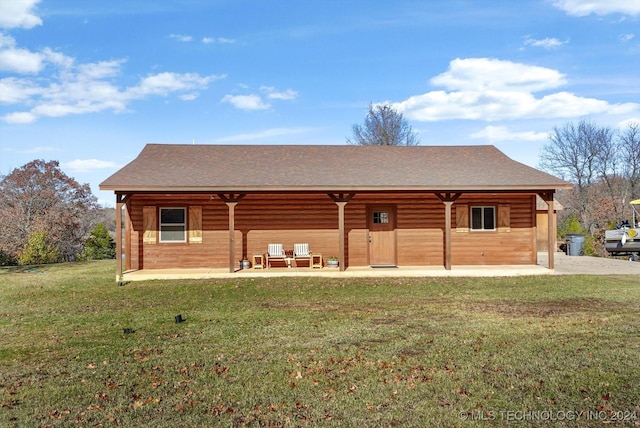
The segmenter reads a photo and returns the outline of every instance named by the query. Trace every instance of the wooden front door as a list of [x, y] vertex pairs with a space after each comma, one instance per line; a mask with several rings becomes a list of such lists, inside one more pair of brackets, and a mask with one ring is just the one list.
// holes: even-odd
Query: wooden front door
[[396, 266], [396, 206], [384, 205], [386, 206], [369, 206], [367, 212], [368, 218], [369, 240], [369, 264], [373, 266]]

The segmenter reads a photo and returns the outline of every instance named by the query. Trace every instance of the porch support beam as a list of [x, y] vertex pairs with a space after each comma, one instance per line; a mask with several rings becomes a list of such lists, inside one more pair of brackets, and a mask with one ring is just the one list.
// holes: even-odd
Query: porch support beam
[[347, 193], [349, 194], [341, 193], [335, 193], [337, 194], [332, 193], [328, 193], [328, 195], [335, 203], [342, 202], [348, 203], [356, 194], [354, 193]]
[[218, 196], [220, 199], [226, 203], [234, 202], [237, 203], [245, 197], [247, 195], [244, 193], [219, 193]]
[[444, 251], [444, 266], [446, 270], [451, 270], [452, 261], [451, 263], [452, 256], [451, 253], [451, 236], [452, 222], [451, 217], [453, 203], [463, 194], [461, 193], [445, 192], [447, 193], [434, 193], [445, 205], [445, 210]]
[[345, 237], [344, 214], [344, 209], [346, 205], [355, 195], [355, 193], [343, 194], [345, 193], [333, 194], [329, 193], [328, 196], [335, 202], [338, 207], [338, 217], [339, 239], [339, 270], [344, 272], [345, 268], [346, 253], [345, 248]]
[[556, 225], [554, 211], [554, 191], [548, 191], [539, 193], [540, 197], [547, 203], [548, 209], [548, 238], [547, 236], [548, 244], [547, 248], [548, 256], [548, 268], [552, 270], [555, 268], [555, 247], [556, 229]]
[[116, 264], [116, 272], [117, 282], [120, 283], [123, 272], [123, 257], [122, 246], [123, 242], [122, 231], [122, 211], [123, 207], [130, 198], [131, 194], [116, 193]]
[[345, 238], [344, 215], [344, 209], [347, 203], [348, 202], [335, 202], [338, 206], [338, 212], [339, 234], [339, 270], [344, 272], [345, 268]]
[[235, 207], [237, 204], [237, 202], [226, 202], [229, 212], [229, 268], [229, 272], [231, 273], [235, 272]]
[[244, 198], [247, 195], [243, 193], [233, 193], [219, 193], [218, 197], [225, 202], [229, 211], [229, 217], [228, 221], [229, 227], [229, 272], [231, 273], [235, 272], [235, 207], [240, 200]]

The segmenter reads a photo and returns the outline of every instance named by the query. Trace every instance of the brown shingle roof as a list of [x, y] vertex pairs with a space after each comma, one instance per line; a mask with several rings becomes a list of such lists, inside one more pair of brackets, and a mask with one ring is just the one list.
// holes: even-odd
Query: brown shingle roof
[[142, 191], [340, 191], [395, 190], [476, 191], [485, 190], [531, 190], [571, 188], [569, 183], [510, 159], [493, 146], [364, 146], [339, 145], [331, 146], [305, 145], [174, 145], [148, 144], [138, 157], [101, 183], [100, 189], [123, 192]]

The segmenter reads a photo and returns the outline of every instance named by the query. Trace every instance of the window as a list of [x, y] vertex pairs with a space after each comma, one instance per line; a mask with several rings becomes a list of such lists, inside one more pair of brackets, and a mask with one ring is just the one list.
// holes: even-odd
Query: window
[[373, 213], [373, 223], [376, 224], [388, 224], [389, 222], [389, 212], [385, 212], [377, 211]]
[[475, 206], [471, 208], [471, 230], [495, 230], [495, 207], [491, 206]]
[[186, 208], [160, 208], [160, 242], [186, 242]]

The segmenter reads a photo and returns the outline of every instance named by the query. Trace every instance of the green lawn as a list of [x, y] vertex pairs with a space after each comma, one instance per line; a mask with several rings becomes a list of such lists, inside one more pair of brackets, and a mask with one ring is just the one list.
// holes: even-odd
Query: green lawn
[[[507, 426], [599, 426], [614, 419], [614, 426], [640, 426], [640, 278], [636, 276], [605, 277], [579, 276], [509, 278], [339, 279], [288, 278], [135, 282], [118, 288], [114, 281], [114, 261], [53, 265], [24, 270], [0, 269], [0, 426], [140, 426], [169, 427], [204, 426]], [[174, 317], [180, 313], [187, 321], [176, 325]], [[125, 327], [136, 331], [124, 335]]]

